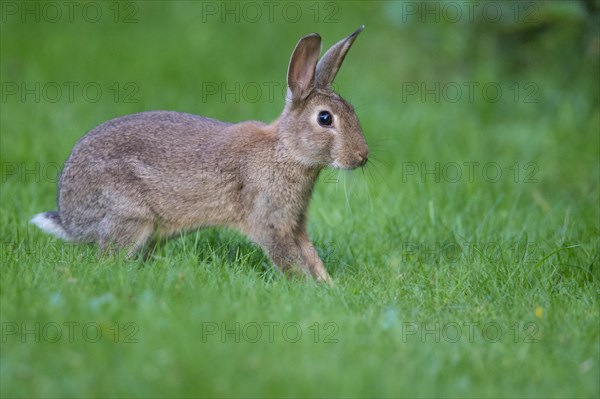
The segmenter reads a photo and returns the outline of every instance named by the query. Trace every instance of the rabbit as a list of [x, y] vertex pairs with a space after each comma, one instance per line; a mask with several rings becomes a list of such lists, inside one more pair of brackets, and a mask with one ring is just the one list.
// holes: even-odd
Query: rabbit
[[270, 124], [257, 121], [229, 123], [186, 113], [167, 111], [150, 111], [114, 118], [92, 129], [77, 142], [64, 166], [58, 185], [58, 211], [39, 213], [30, 221], [43, 230], [68, 241], [97, 244], [102, 252], [123, 248], [129, 258], [138, 256], [156, 236], [165, 238], [204, 227], [219, 226], [234, 228], [246, 235], [264, 250], [273, 264], [286, 274], [298, 271], [321, 282], [332, 282], [307, 233], [307, 211], [315, 183], [323, 167], [354, 169], [367, 163], [369, 150], [353, 107], [332, 90], [331, 85], [348, 51], [364, 26], [330, 48], [319, 61], [321, 38], [316, 32], [302, 37], [296, 45], [289, 63], [285, 106], [280, 116]]

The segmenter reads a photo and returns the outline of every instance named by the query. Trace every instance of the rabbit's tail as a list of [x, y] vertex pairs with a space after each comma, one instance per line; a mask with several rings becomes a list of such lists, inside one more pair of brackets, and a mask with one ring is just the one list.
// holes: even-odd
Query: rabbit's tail
[[51, 211], [37, 214], [32, 218], [30, 222], [36, 225], [42, 230], [46, 232], [54, 235], [60, 238], [68, 241], [72, 240], [72, 239], [62, 226], [60, 215], [58, 211]]

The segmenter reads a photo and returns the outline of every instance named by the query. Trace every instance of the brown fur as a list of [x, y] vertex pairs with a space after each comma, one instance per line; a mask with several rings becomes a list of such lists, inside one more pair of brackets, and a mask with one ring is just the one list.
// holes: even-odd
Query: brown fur
[[[320, 48], [320, 36], [313, 34], [303, 37], [294, 50], [288, 72], [288, 101], [280, 117], [269, 125], [255, 121], [230, 124], [199, 116], [176, 112], [156, 111], [129, 115], [108, 121], [92, 130], [75, 145], [65, 165], [59, 185], [59, 211], [40, 214], [33, 220], [41, 227], [65, 238], [80, 242], [97, 242], [102, 250], [114, 246], [128, 248], [130, 256], [137, 254], [156, 233], [166, 236], [207, 226], [228, 226], [240, 230], [263, 248], [277, 267], [285, 271], [296, 265], [320, 281], [331, 281], [308, 236], [306, 229], [307, 210], [315, 182], [322, 168], [329, 166], [351, 169], [365, 164], [368, 156], [368, 148], [352, 106], [331, 90], [330, 85], [345, 55], [362, 28], [331, 48], [316, 66]], [[321, 127], [316, 120], [321, 110], [329, 110], [335, 118], [332, 127]]]

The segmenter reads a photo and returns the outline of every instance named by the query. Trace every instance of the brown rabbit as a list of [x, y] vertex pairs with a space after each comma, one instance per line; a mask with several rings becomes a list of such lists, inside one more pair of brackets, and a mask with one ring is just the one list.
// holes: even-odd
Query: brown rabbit
[[332, 281], [307, 234], [306, 224], [307, 210], [316, 179], [324, 167], [352, 169], [366, 164], [369, 150], [352, 106], [332, 90], [331, 85], [347, 52], [364, 26], [328, 50], [317, 64], [321, 47], [320, 35], [312, 33], [300, 39], [291, 57], [287, 77], [288, 87], [286, 104], [280, 117], [269, 125], [254, 120], [233, 124], [180, 112], [154, 111], [128, 115], [105, 122], [82, 137], [74, 147], [64, 167], [59, 184], [58, 211], [37, 214], [31, 221], [41, 228], [64, 239], [79, 242], [97, 242], [101, 250], [126, 247], [128, 256], [134, 256], [156, 235], [167, 237], [183, 231], [219, 225], [238, 229], [263, 248], [275, 265], [286, 272], [296, 265], [320, 281]]

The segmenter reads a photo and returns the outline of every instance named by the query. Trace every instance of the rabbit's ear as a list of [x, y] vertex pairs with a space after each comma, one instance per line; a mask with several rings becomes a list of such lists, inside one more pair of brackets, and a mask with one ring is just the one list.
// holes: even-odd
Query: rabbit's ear
[[347, 38], [343, 39], [330, 48], [323, 56], [318, 63], [316, 70], [316, 87], [327, 88], [331, 85], [347, 53], [357, 36], [364, 29], [364, 25], [363, 25], [349, 36]]
[[307, 97], [313, 89], [315, 80], [314, 78], [316, 65], [318, 60], [321, 48], [321, 38], [318, 34], [314, 33], [302, 37], [296, 46], [290, 60], [287, 79], [288, 86], [287, 93], [288, 100], [293, 101], [301, 100]]

